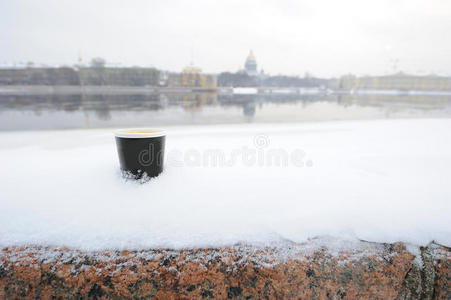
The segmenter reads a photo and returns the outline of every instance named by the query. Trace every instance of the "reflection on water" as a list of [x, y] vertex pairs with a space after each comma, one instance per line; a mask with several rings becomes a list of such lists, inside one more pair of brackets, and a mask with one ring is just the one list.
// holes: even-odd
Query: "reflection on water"
[[283, 94], [261, 95], [225, 95], [209, 93], [191, 93], [187, 94], [110, 95], [87, 95], [83, 94], [71, 95], [0, 95], [0, 130], [58, 129], [63, 128], [83, 128], [137, 126], [154, 126], [184, 124], [203, 124], [257, 122], [291, 122], [358, 119], [451, 117], [451, 96], [345, 95], [303, 95]]

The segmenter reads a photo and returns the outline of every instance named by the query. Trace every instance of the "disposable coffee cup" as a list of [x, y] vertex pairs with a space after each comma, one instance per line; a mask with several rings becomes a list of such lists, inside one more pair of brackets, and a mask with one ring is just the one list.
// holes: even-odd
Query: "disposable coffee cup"
[[165, 132], [161, 129], [147, 129], [137, 128], [135, 129], [120, 129], [115, 132], [115, 137], [122, 175], [126, 178], [131, 179], [149, 179], [157, 176], [163, 172], [163, 168], [165, 141]]

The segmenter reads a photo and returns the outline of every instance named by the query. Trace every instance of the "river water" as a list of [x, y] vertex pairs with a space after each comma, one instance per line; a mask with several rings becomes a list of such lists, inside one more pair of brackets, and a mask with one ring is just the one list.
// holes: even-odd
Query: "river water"
[[451, 118], [451, 96], [368, 95], [296, 95], [292, 94], [252, 95], [229, 95], [209, 93], [191, 93], [187, 94], [147, 94], [131, 95], [117, 94], [101, 95], [83, 94], [61, 95], [54, 94], [42, 95], [0, 95], [0, 131], [82, 128], [99, 128], [161, 126], [189, 124], [269, 123], [370, 119], [419, 118]]

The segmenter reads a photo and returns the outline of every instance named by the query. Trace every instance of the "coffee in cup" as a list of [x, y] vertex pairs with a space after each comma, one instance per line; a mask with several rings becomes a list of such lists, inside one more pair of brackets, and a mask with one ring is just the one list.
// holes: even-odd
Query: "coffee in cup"
[[122, 175], [126, 178], [142, 180], [146, 181], [146, 180], [159, 175], [163, 170], [164, 153], [165, 143], [165, 134], [164, 130], [158, 129], [136, 128], [138, 129], [121, 129], [115, 131], [115, 137]]

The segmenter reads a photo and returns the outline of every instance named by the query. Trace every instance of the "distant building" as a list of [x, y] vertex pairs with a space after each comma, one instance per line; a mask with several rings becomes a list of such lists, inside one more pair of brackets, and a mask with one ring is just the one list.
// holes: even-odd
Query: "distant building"
[[372, 76], [358, 77], [350, 75], [342, 77], [339, 82], [339, 88], [344, 89], [356, 89], [379, 90], [451, 90], [451, 77], [442, 77], [434, 75], [422, 76], [413, 76], [400, 72], [395, 74], [387, 76]]
[[93, 68], [89, 67], [81, 68], [72, 68], [68, 67], [54, 68], [34, 68], [24, 69], [0, 69], [0, 85], [48, 85], [52, 86], [65, 85], [88, 85], [135, 86], [159, 86], [159, 70], [152, 68]]
[[257, 64], [256, 59], [254, 55], [252, 50], [250, 50], [250, 52], [245, 62], [245, 69], [244, 71], [250, 76], [255, 76], [259, 75], [257, 71]]
[[72, 68], [34, 68], [30, 67], [26, 69], [12, 68], [14, 69], [0, 69], [0, 86], [7, 85], [80, 85], [80, 80], [77, 71]]
[[239, 69], [236, 73], [224, 72], [219, 74], [218, 79], [218, 86], [235, 87], [254, 87], [261, 86], [263, 80], [264, 80], [270, 77], [263, 72], [264, 71], [258, 72], [256, 59], [254, 55], [251, 49], [246, 59], [244, 66], [244, 69]]
[[154, 68], [112, 68], [108, 67], [102, 68], [80, 68], [78, 72], [81, 85], [99, 85], [122, 86], [159, 86], [160, 71]]
[[168, 83], [168, 87], [188, 87], [193, 88], [216, 89], [217, 87], [217, 80], [216, 75], [202, 73], [202, 70], [200, 68], [192, 66], [188, 66], [180, 73], [169, 73], [167, 81]]

